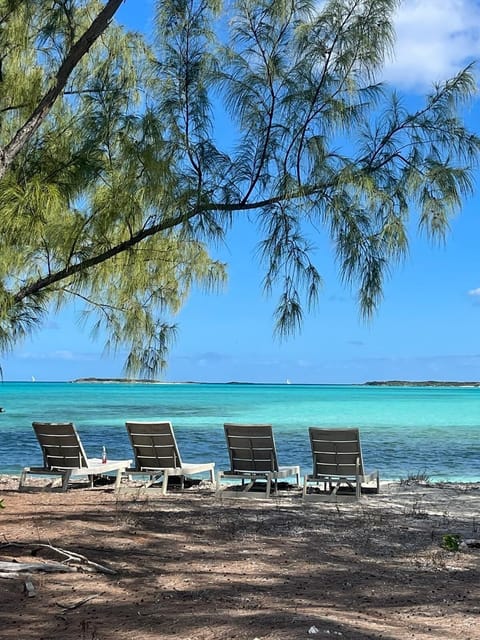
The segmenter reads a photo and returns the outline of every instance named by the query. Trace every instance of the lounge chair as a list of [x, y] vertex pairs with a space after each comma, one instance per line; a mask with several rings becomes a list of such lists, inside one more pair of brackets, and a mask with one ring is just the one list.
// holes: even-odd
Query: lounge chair
[[[365, 484], [374, 483], [373, 492], [379, 493], [379, 471], [374, 471], [367, 474], [364, 470], [359, 430], [355, 428], [324, 428], [310, 427], [309, 431], [313, 462], [313, 473], [304, 477], [303, 500], [309, 498], [335, 501], [339, 499], [360, 499]], [[312, 482], [317, 488], [310, 492]], [[323, 489], [319, 491], [318, 484], [323, 484]]]
[[134, 453], [135, 461], [135, 468], [127, 470], [130, 475], [140, 474], [144, 476], [149, 476], [149, 481], [146, 482], [145, 487], [149, 487], [162, 479], [162, 492], [165, 496], [167, 492], [169, 477], [179, 476], [181, 480], [181, 488], [184, 489], [184, 477], [209, 472], [211, 482], [215, 484], [214, 469], [215, 463], [188, 463], [182, 461], [177, 444], [171, 422], [136, 422], [128, 421], [126, 426]]
[[92, 487], [95, 476], [107, 475], [111, 472], [116, 472], [115, 490], [118, 490], [123, 472], [131, 465], [132, 460], [110, 460], [102, 462], [102, 458], [87, 458], [85, 451], [76, 429], [73, 423], [53, 423], [33, 422], [32, 426], [41, 448], [43, 456], [43, 467], [25, 467], [21, 473], [19, 489], [25, 489], [29, 487], [26, 482], [29, 475], [60, 476], [62, 480], [61, 491], [66, 491], [71, 480], [87, 476]]
[[[217, 495], [221, 490], [221, 483], [224, 479], [230, 481], [230, 485], [234, 484], [232, 480], [241, 480], [240, 491], [234, 486], [222, 491], [222, 495], [241, 496], [246, 494], [252, 496], [270, 498], [272, 483], [274, 488], [274, 494], [278, 494], [278, 479], [295, 477], [297, 486], [300, 484], [300, 466], [279, 466], [273, 433], [271, 425], [265, 424], [227, 424], [224, 427], [230, 461], [230, 471], [220, 471], [217, 476]], [[265, 481], [265, 491], [260, 494], [255, 491], [259, 480]]]

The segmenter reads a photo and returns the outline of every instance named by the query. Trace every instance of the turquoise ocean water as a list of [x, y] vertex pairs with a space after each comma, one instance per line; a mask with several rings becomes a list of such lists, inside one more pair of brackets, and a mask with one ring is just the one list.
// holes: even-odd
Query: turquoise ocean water
[[219, 468], [227, 468], [227, 456], [223, 428], [223, 422], [268, 423], [273, 424], [280, 464], [301, 464], [303, 473], [310, 472], [311, 464], [307, 426], [355, 426], [360, 428], [366, 469], [379, 468], [382, 479], [398, 479], [416, 473], [426, 473], [433, 480], [480, 481], [480, 388], [422, 387], [376, 387], [348, 385], [161, 384], [2, 382], [0, 386], [0, 405], [5, 410], [0, 415], [0, 473], [17, 473], [25, 466], [41, 463], [40, 451], [31, 426], [32, 421], [72, 421], [76, 424], [88, 455], [99, 458], [103, 444], [107, 447], [109, 459], [132, 457], [124, 424], [126, 420], [169, 420], [173, 423], [182, 456], [187, 461], [215, 461]]

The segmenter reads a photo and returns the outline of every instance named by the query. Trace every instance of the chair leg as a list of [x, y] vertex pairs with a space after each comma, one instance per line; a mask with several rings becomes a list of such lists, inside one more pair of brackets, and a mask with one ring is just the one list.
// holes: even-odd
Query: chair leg
[[117, 492], [119, 491], [122, 475], [123, 475], [123, 471], [120, 469], [117, 470], [116, 478], [114, 486], [114, 491]]
[[19, 490], [22, 490], [24, 487], [29, 469], [30, 468], [24, 468], [22, 471], [19, 482]]
[[356, 478], [356, 498], [359, 500], [361, 497], [361, 478], [362, 477], [358, 476]]
[[[223, 472], [219, 471], [216, 476], [215, 493], [217, 497], [218, 497], [221, 491], [221, 483], [222, 473]], [[212, 476], [213, 474], [213, 469], [212, 471]]]
[[[271, 485], [272, 481], [272, 474], [270, 473], [268, 473], [266, 479], [266, 498], [270, 498]], [[274, 490], [275, 492], [276, 494], [276, 490]]]
[[168, 486], [168, 471], [164, 469], [163, 474], [162, 493], [164, 495], [166, 495]]
[[274, 495], [277, 495], [278, 493], [278, 478], [275, 476], [273, 479], [273, 485]]
[[62, 478], [62, 492], [66, 492], [67, 490], [71, 475], [71, 470], [66, 470], [68, 471], [65, 471], [61, 474]]

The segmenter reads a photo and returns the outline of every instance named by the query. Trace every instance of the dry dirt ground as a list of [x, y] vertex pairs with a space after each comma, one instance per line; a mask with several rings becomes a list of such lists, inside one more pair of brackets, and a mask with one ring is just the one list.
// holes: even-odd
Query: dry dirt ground
[[[65, 557], [40, 543], [80, 554], [91, 562], [79, 564], [77, 572], [30, 573], [14, 578], [0, 578], [0, 637], [4, 640], [146, 640], [170, 638], [178, 640], [257, 639], [279, 640], [308, 638], [348, 640], [381, 639], [459, 640], [480, 639], [480, 549], [473, 544], [480, 539], [480, 485], [450, 485], [393, 484], [384, 486], [380, 495], [367, 496], [359, 503], [323, 503], [303, 505], [298, 491], [291, 491], [269, 501], [217, 499], [208, 486], [198, 486], [162, 497], [156, 488], [145, 491], [126, 485], [117, 496], [109, 486], [71, 490], [64, 494], [48, 492], [18, 493], [15, 478], [1, 477], [0, 496], [5, 508], [0, 511], [0, 562], [65, 562]], [[464, 550], [450, 551], [442, 548], [446, 536], [458, 535]]]

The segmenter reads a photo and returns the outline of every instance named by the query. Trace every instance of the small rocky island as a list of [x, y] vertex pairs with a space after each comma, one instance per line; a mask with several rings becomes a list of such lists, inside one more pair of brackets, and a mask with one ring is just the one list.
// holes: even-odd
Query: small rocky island
[[377, 386], [400, 387], [480, 387], [480, 381], [436, 381], [431, 380], [427, 381], [416, 381], [394, 380], [389, 380], [387, 381], [370, 381], [363, 383], [367, 386]]

